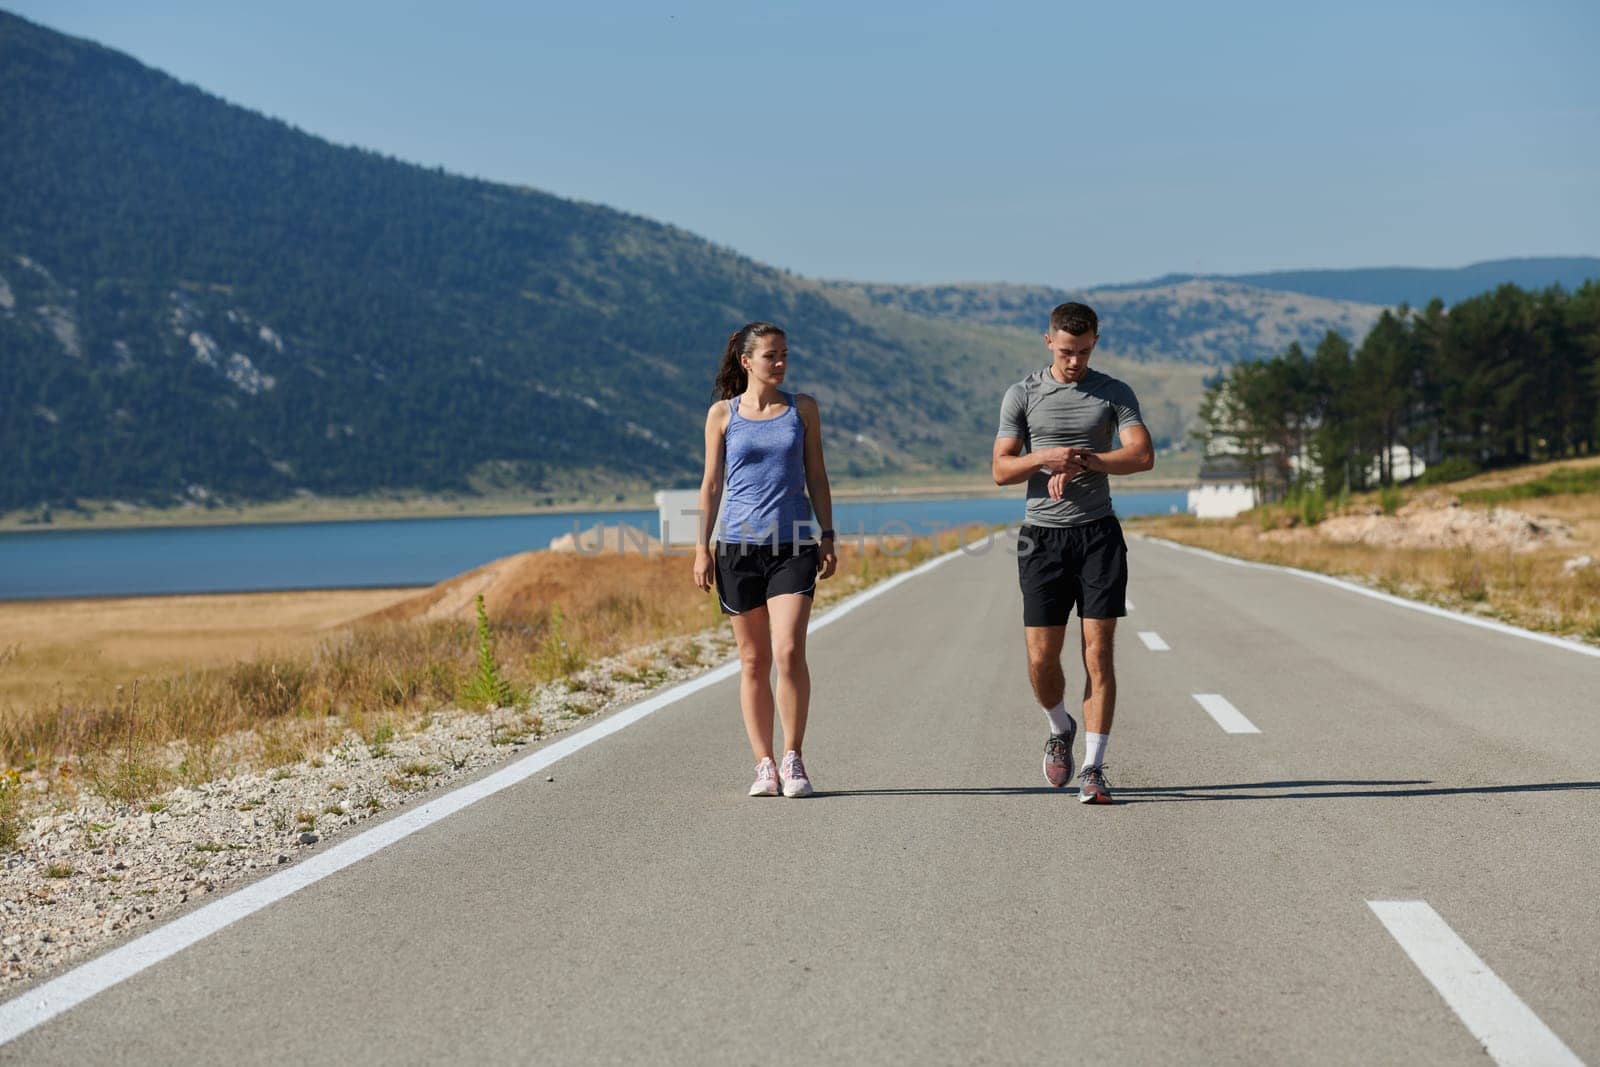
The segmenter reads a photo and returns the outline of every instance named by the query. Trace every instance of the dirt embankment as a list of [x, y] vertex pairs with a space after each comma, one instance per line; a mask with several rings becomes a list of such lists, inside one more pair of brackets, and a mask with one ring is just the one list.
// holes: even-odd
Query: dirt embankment
[[[549, 551], [525, 552], [498, 559], [421, 591], [367, 616], [362, 622], [392, 622], [474, 617], [476, 596], [483, 595], [487, 613], [494, 618], [526, 618], [541, 614], [551, 605], [580, 605], [588, 595], [613, 595], [630, 590], [641, 593], [664, 592], [670, 585], [680, 594], [690, 589], [691, 559], [680, 552], [666, 553], [658, 542], [636, 531], [619, 532], [615, 526], [586, 530], [577, 544], [570, 533], [554, 540]], [[596, 564], [603, 559], [603, 571]]]
[[1130, 527], [1143, 533], [1234, 556], [1345, 577], [1397, 594], [1589, 643], [1600, 644], [1600, 492], [1596, 483], [1600, 455], [1500, 470], [1441, 486], [1407, 487], [1360, 495], [1340, 512], [1308, 525], [1301, 507], [1279, 502], [1227, 520], [1201, 520], [1188, 516], [1140, 517]]
[[1362, 515], [1338, 515], [1314, 526], [1264, 532], [1263, 539], [1281, 541], [1324, 540], [1342, 544], [1361, 544], [1384, 548], [1418, 548], [1532, 551], [1547, 547], [1556, 548], [1573, 543], [1572, 525], [1554, 517], [1535, 517], [1510, 508], [1470, 509], [1451, 501], [1442, 505], [1431, 501], [1419, 501], [1402, 508], [1394, 515], [1385, 515], [1380, 511]]

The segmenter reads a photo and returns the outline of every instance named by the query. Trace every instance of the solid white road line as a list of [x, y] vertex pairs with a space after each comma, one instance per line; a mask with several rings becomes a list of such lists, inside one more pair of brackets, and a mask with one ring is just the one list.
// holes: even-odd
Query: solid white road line
[[1411, 610], [1534, 641], [1600, 659], [1600, 648], [1495, 621], [1472, 616], [1386, 593], [1326, 575], [1290, 567], [1244, 560], [1146, 535], [1134, 534], [1139, 540], [1240, 567], [1282, 572], [1352, 592]]
[[1249, 734], [1262, 732], [1256, 726], [1223, 696], [1216, 694], [1192, 694], [1194, 698], [1211, 716], [1224, 731], [1233, 734]]
[[1138, 636], [1148, 649], [1154, 651], [1170, 651], [1170, 647], [1155, 631], [1139, 631]]
[[1581, 1061], [1423, 900], [1366, 902], [1413, 962], [1488, 1053], [1500, 1065], [1579, 1065]]
[[[520, 758], [496, 772], [444, 794], [300, 862], [280, 874], [271, 875], [216, 900], [1, 1004], [0, 1009], [0, 1046], [7, 1043], [65, 1011], [240, 920], [490, 796], [531, 777], [555, 763], [696, 692], [738, 674], [737, 659], [613, 715], [592, 726]], [[822, 629], [890, 590], [953, 559], [969, 549], [951, 551], [857, 594], [811, 622], [808, 633]]]

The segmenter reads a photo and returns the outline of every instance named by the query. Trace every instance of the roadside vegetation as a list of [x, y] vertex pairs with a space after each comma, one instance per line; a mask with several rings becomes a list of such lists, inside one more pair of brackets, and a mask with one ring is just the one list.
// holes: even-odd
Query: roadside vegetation
[[[538, 553], [513, 587], [478, 595], [445, 618], [429, 618], [425, 597], [402, 601], [318, 638], [310, 648], [246, 657], [222, 666], [162, 670], [115, 683], [38, 677], [31, 691], [11, 692], [0, 714], [0, 851], [15, 847], [22, 824], [37, 805], [68, 804], [82, 790], [135, 807], [178, 785], [195, 785], [244, 770], [270, 769], [314, 759], [338, 745], [356, 743], [378, 753], [443, 709], [515, 709], [542, 685], [581, 686], [572, 679], [592, 663], [654, 647], [676, 668], [701, 664], [693, 635], [728, 628], [713, 598], [692, 588], [689, 556]], [[927, 538], [864, 546], [842, 544], [839, 574], [818, 588], [818, 609], [959, 544], [952, 532], [935, 543]], [[661, 672], [642, 656], [618, 669], [617, 682], [658, 682]], [[542, 729], [535, 716], [518, 743]]]
[[1236, 363], [1210, 383], [1200, 410], [1206, 451], [1245, 468], [1263, 489], [1315, 484], [1326, 496], [1379, 488], [1409, 476], [1406, 450], [1435, 457], [1423, 478], [1436, 482], [1527, 463], [1594, 457], [1600, 450], [1600, 282], [1588, 282], [1569, 294], [1558, 287], [1535, 293], [1507, 285], [1446, 307], [1436, 299], [1419, 311], [1403, 307], [1384, 314], [1357, 347], [1330, 331], [1309, 355], [1296, 343], [1269, 360]]
[[[1294, 567], [1347, 578], [1395, 594], [1569, 638], [1600, 645], [1600, 457], [1497, 471], [1446, 484], [1434, 478], [1364, 493], [1345, 490], [1330, 499], [1314, 486], [1229, 520], [1199, 520], [1188, 516], [1137, 518], [1129, 523], [1137, 532], [1241, 558]], [[1513, 541], [1497, 535], [1508, 529], [1520, 536]]]

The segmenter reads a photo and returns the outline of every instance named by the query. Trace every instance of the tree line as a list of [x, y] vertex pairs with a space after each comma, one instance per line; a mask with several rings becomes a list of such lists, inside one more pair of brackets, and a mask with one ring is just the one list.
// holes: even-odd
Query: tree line
[[1236, 364], [1207, 383], [1199, 431], [1210, 457], [1231, 456], [1245, 465], [1265, 492], [1306, 487], [1329, 494], [1389, 485], [1410, 475], [1406, 465], [1392, 462], [1409, 450], [1434, 469], [1434, 477], [1457, 476], [1492, 467], [1594, 454], [1600, 426], [1600, 282], [1590, 281], [1570, 293], [1559, 287], [1534, 292], [1507, 285], [1448, 307], [1436, 299], [1419, 311], [1405, 306], [1385, 312], [1358, 347], [1331, 330], [1309, 354], [1297, 343], [1269, 360]]

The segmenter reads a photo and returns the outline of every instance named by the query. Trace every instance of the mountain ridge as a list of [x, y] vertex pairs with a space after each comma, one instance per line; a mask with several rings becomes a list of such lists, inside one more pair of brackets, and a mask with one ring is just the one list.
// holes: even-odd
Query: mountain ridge
[[1600, 278], [1600, 256], [1519, 256], [1479, 261], [1459, 267], [1432, 268], [1400, 266], [1324, 269], [1290, 269], [1240, 274], [1169, 274], [1146, 281], [1097, 286], [1090, 291], [1107, 292], [1168, 286], [1196, 279], [1232, 282], [1257, 288], [1366, 303], [1421, 308], [1435, 298], [1451, 304], [1508, 283], [1526, 289], [1543, 289], [1557, 284], [1569, 291], [1589, 280]]
[[[792, 386], [818, 395], [833, 473], [858, 476], [985, 470], [1003, 388], [1042, 363], [1046, 287], [1021, 287], [1034, 303], [1010, 317], [961, 315], [884, 296], [896, 287], [829, 283], [758, 262], [664, 222], [539, 191], [466, 177], [329, 142], [180, 82], [125, 55], [0, 12], [0, 319], [0, 452], [0, 509], [75, 499], [242, 501], [386, 491], [519, 491], [562, 498], [694, 483], [701, 465], [701, 431], [722, 339], [744, 320], [771, 318], [791, 330]], [[1096, 365], [1135, 386], [1158, 442], [1183, 442], [1208, 374], [1227, 362], [1269, 355], [1289, 339], [1313, 339], [1328, 327], [1363, 332], [1378, 312], [1346, 302], [1309, 303], [1223, 282], [1178, 282], [1166, 292], [1095, 290], [1109, 328]]]

